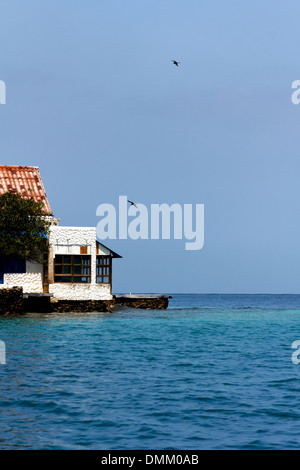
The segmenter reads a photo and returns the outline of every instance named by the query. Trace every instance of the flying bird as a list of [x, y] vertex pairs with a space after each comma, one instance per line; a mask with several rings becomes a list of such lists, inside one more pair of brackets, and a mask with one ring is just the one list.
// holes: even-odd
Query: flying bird
[[128, 200], [128, 204], [129, 203], [135, 207], [137, 208], [137, 205], [133, 202]]
[[177, 60], [172, 60], [172, 63], [178, 67], [180, 63], [181, 62], [175, 61]]

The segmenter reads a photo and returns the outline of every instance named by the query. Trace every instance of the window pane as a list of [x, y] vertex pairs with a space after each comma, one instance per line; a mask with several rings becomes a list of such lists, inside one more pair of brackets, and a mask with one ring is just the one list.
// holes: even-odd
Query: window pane
[[107, 276], [97, 276], [97, 283], [109, 283], [110, 281], [109, 282], [109, 277]]
[[72, 280], [71, 276], [55, 276], [55, 282], [60, 282], [71, 283], [72, 281]]
[[74, 282], [77, 283], [89, 283], [90, 281], [90, 277], [84, 276], [78, 276], [74, 277]]
[[[90, 277], [91, 271], [90, 264], [91, 266], [91, 257], [88, 255], [78, 256], [80, 255], [60, 255], [55, 258], [55, 282], [86, 283], [90, 283], [91, 279]], [[61, 274], [61, 276], [57, 275]], [[60, 261], [60, 263], [57, 262]]]

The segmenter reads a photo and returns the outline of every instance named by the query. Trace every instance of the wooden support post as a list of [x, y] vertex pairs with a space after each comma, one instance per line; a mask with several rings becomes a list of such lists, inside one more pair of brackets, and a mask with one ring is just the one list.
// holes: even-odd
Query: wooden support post
[[49, 246], [48, 259], [48, 282], [49, 284], [53, 284], [54, 282], [54, 262], [53, 251], [53, 247], [51, 246]]

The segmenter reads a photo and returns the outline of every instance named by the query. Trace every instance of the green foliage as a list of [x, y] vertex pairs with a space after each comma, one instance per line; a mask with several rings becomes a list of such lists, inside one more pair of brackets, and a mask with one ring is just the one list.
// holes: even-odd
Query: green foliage
[[28, 197], [25, 192], [22, 195], [13, 191], [10, 191], [0, 196], [0, 254], [35, 261], [42, 261], [48, 250], [48, 244], [47, 235], [50, 223], [45, 216], [49, 215], [45, 213], [43, 203], [34, 201], [33, 197]]

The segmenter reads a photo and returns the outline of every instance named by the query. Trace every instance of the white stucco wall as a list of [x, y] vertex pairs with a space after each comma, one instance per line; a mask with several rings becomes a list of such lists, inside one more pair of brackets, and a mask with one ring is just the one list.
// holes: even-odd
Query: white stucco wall
[[40, 263], [28, 261], [26, 261], [26, 273], [34, 274], [39, 273], [37, 274], [43, 275], [43, 265]]
[[17, 273], [12, 274], [4, 274], [4, 284], [0, 286], [3, 288], [22, 287], [24, 293], [43, 293], [43, 278], [41, 273], [27, 273], [23, 274]]
[[49, 291], [53, 296], [54, 298], [64, 300], [111, 300], [112, 298], [110, 291], [110, 284], [77, 284], [59, 283], [49, 284]]
[[51, 226], [49, 236], [49, 242], [57, 251], [63, 247], [68, 248], [68, 247], [73, 249], [77, 246], [77, 252], [80, 253], [80, 246], [93, 246], [96, 248], [96, 227], [71, 227], [55, 226]]
[[[91, 283], [87, 284], [55, 283], [49, 285], [49, 291], [56, 299], [75, 300], [112, 300], [110, 284], [96, 284], [96, 227], [66, 227], [52, 226], [50, 229], [49, 242], [53, 249], [53, 258], [57, 255], [70, 254], [75, 255], [80, 254], [80, 246], [87, 246], [87, 254], [91, 256]], [[109, 250], [107, 250], [109, 255]]]

